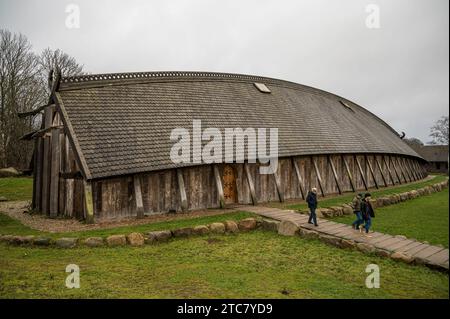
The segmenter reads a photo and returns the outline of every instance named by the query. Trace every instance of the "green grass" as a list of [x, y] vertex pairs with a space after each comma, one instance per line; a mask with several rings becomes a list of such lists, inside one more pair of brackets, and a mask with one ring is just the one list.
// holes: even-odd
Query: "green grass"
[[53, 238], [60, 237], [77, 237], [84, 238], [98, 236], [104, 237], [115, 234], [127, 234], [133, 232], [139, 232], [143, 233], [156, 230], [173, 229], [208, 224], [215, 222], [222, 222], [226, 220], [240, 220], [249, 217], [254, 217], [255, 215], [249, 212], [237, 211], [238, 212], [226, 213], [217, 215], [201, 217], [160, 222], [139, 225], [125, 226], [106, 229], [100, 229], [76, 232], [62, 233], [51, 233], [38, 231], [30, 228], [4, 214], [0, 213], [0, 234], [27, 235], [33, 235], [44, 236]]
[[5, 197], [9, 201], [14, 201], [31, 200], [32, 198], [33, 179], [30, 177], [9, 177], [5, 178], [0, 178], [0, 197]]
[[[429, 180], [402, 185], [387, 188], [377, 189], [379, 190], [372, 189], [369, 191], [373, 197], [380, 197], [393, 194], [397, 194], [413, 190], [427, 186], [444, 181], [448, 178], [448, 176], [442, 175], [437, 175], [429, 179]], [[355, 193], [344, 193], [346, 194], [321, 199], [319, 196], [319, 207], [330, 207], [340, 205], [351, 202], [355, 195]], [[307, 210], [307, 204], [305, 202], [285, 205], [287, 209], [303, 210]]]
[[[435, 193], [397, 204], [376, 209], [375, 217], [372, 221], [372, 229], [376, 231], [397, 235], [398, 234], [404, 235], [410, 238], [415, 238], [420, 241], [428, 241], [432, 244], [441, 244], [448, 248], [449, 244], [449, 191], [446, 189], [441, 192]], [[350, 224], [355, 220], [354, 215], [331, 218], [333, 221]]]
[[[316, 240], [305, 240], [298, 237], [284, 237], [272, 232], [257, 231], [235, 235], [224, 235], [212, 237], [195, 237], [188, 239], [176, 239], [164, 244], [150, 245], [138, 248], [125, 247], [119, 248], [88, 248], [62, 249], [17, 247], [0, 244], [0, 298], [7, 298], [449, 298], [449, 279], [447, 274], [431, 270], [423, 266], [414, 266], [354, 251], [334, 248]], [[367, 264], [376, 264], [380, 267], [381, 288], [368, 290], [365, 285]], [[69, 289], [65, 288], [66, 266], [73, 263], [80, 267], [80, 289]]]

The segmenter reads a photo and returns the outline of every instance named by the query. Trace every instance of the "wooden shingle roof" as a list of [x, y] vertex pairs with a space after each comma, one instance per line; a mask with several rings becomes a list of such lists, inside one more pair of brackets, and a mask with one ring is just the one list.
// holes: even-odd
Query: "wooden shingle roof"
[[[279, 156], [345, 153], [380, 153], [401, 154], [417, 157], [421, 157], [405, 143], [389, 125], [365, 109], [343, 98], [327, 92], [295, 83], [263, 77], [231, 74], [195, 72], [155, 72], [143, 73], [92, 75], [62, 78], [56, 97], [85, 165], [87, 178], [97, 178], [177, 167], [169, 158], [170, 150], [174, 142], [169, 139], [172, 129], [182, 127], [191, 131], [194, 118], [201, 120], [203, 129], [207, 127], [223, 128], [279, 128]], [[254, 83], [264, 83], [271, 93], [262, 93]]]
[[415, 151], [423, 157], [426, 161], [431, 162], [446, 162], [448, 161], [449, 151], [448, 145], [425, 145], [423, 146], [415, 146], [413, 147]]

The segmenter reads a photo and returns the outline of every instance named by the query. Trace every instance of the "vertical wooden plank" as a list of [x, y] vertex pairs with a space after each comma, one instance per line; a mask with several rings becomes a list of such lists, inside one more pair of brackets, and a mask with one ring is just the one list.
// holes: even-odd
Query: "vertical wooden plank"
[[186, 211], [188, 207], [188, 205], [185, 187], [183, 175], [183, 173], [181, 169], [176, 169], [177, 174], [177, 178], [180, 196], [181, 203], [181, 207], [182, 211]]
[[[74, 180], [72, 179], [67, 179], [66, 181], [65, 194], [65, 215], [71, 217], [73, 216], [74, 185]], [[66, 160], [65, 166], [67, 171], [71, 171], [72, 169], [72, 161], [73, 155], [70, 148], [70, 144], [67, 135], [65, 135], [65, 142], [66, 146], [65, 151], [65, 162]]]
[[392, 163], [393, 168], [399, 182], [399, 184], [402, 184], [401, 177], [401, 176], [398, 171], [397, 169], [396, 164], [394, 160], [395, 159], [390, 156], [389, 159], [390, 163]]
[[409, 170], [408, 166], [407, 165], [406, 158], [402, 157], [401, 160], [400, 158], [401, 164], [409, 180], [409, 182], [412, 182], [413, 180], [411, 173]]
[[296, 160], [295, 157], [292, 157], [291, 159], [293, 164], [299, 187], [300, 192], [303, 200], [304, 199], [307, 197], [305, 197], [304, 182], [300, 169]]
[[385, 177], [381, 166], [375, 154], [375, 161], [378, 168], [381, 174], [384, 185], [386, 188], [388, 185]]
[[[220, 209], [225, 207], [225, 201], [224, 197], [223, 188], [221, 177], [217, 164], [213, 164], [213, 171], [215, 179], [215, 182], [217, 190], [219, 202]], [[238, 190], [239, 190], [238, 186], [237, 189]], [[239, 195], [238, 193], [238, 197], [239, 199]]]
[[331, 167], [335, 182], [338, 189], [339, 194], [342, 194], [342, 190], [339, 181], [338, 176], [336, 171], [335, 166], [332, 160], [330, 154], [329, 156], [328, 154], [327, 159]]
[[368, 190], [368, 186], [365, 178], [364, 173], [362, 169], [361, 164], [359, 161], [359, 160], [355, 154], [354, 158], [356, 163], [361, 176], [361, 178], [363, 182], [365, 189], [366, 190]]
[[84, 203], [86, 215], [85, 214], [86, 222], [89, 224], [94, 223], [94, 207], [92, 189], [92, 183], [88, 181], [83, 181], [84, 191]]
[[35, 208], [38, 212], [42, 212], [42, 176], [43, 154], [43, 141], [41, 137], [37, 137], [39, 138], [36, 138], [36, 164], [34, 168], [35, 176], [34, 176], [36, 181], [35, 185], [36, 189], [35, 190], [36, 196], [35, 203], [36, 201]]
[[370, 162], [370, 160], [369, 160], [367, 155], [365, 155], [365, 159], [366, 163], [368, 166], [370, 172], [375, 184], [375, 186], [378, 190], [379, 186], [376, 179], [372, 166]]
[[345, 169], [347, 173], [347, 175], [349, 179], [351, 188], [354, 193], [356, 190], [352, 175], [347, 161], [345, 158], [346, 157], [342, 155], [342, 160], [344, 164]]
[[312, 155], [311, 157], [311, 160], [313, 164], [314, 169], [317, 177], [318, 181], [322, 196], [323, 196], [324, 198], [325, 194], [324, 190], [321, 176], [315, 159]]
[[394, 159], [397, 163], [397, 167], [398, 167], [402, 177], [403, 177], [405, 183], [409, 182], [408, 181], [404, 172], [404, 170], [401, 164], [400, 158], [399, 157], [395, 157]]
[[139, 175], [134, 175], [133, 177], [134, 195], [136, 207], [136, 210], [137, 218], [143, 218], [144, 216], [144, 209], [142, 196], [141, 185]]
[[415, 169], [413, 164], [413, 160], [408, 158], [407, 161], [408, 167], [409, 167], [415, 181], [420, 180], [420, 177], [417, 170]]
[[59, 136], [60, 132], [60, 129], [52, 129], [51, 134], [51, 157], [50, 180], [50, 202], [49, 207], [50, 217], [54, 218], [58, 216], [59, 202], [58, 203], [59, 196], [59, 184], [60, 162], [60, 140]]
[[[50, 176], [51, 154], [51, 139], [50, 135], [46, 133], [43, 137], [44, 150], [43, 151], [42, 189], [42, 213], [47, 214], [49, 213], [50, 189]], [[44, 115], [44, 128], [52, 127], [53, 115], [53, 106], [49, 106], [45, 108]]]
[[253, 181], [249, 167], [247, 162], [245, 162], [244, 165], [244, 169], [246, 176], [248, 184], [253, 205], [257, 205], [257, 201], [255, 189]]

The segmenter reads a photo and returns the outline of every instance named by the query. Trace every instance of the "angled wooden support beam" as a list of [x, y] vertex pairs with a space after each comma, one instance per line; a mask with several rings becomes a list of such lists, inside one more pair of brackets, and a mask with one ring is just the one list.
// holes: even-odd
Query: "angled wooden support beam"
[[83, 182], [84, 194], [84, 199], [85, 199], [84, 203], [86, 215], [86, 223], [90, 224], [94, 223], [94, 205], [92, 187], [92, 183], [89, 181], [85, 181]]
[[365, 190], [368, 190], [368, 186], [366, 181], [364, 173], [362, 169], [361, 164], [359, 160], [355, 154], [354, 158], [357, 165], [358, 169], [359, 172], [365, 188]]
[[367, 164], [372, 177], [374, 181], [375, 185], [376, 188], [379, 189], [379, 186], [375, 176], [374, 171], [370, 162], [367, 155], [365, 155], [365, 159], [366, 163]]
[[[43, 156], [42, 160], [43, 164], [42, 175], [42, 213], [49, 214], [50, 190], [50, 181], [51, 159], [51, 136], [45, 136], [43, 140]], [[54, 107], [50, 106], [45, 109], [44, 114], [43, 125], [44, 129], [52, 126], [54, 111]]]
[[284, 192], [282, 186], [280, 177], [277, 171], [276, 170], [273, 174], [274, 179], [276, 186], [277, 191], [279, 199], [280, 202], [284, 202]]
[[317, 163], [314, 157], [312, 156], [311, 155], [311, 160], [313, 164], [318, 181], [322, 196], [323, 197], [325, 197], [325, 194], [322, 181], [321, 175], [317, 165]]
[[398, 160], [400, 161], [400, 165], [405, 173], [406, 177], [408, 178], [409, 182], [412, 182], [413, 180], [409, 171], [406, 165], [406, 163], [405, 158], [402, 157]]
[[35, 190], [34, 190], [36, 198], [35, 199], [35, 206], [34, 208], [39, 212], [41, 211], [42, 207], [42, 169], [43, 143], [43, 139], [39, 138], [35, 140], [35, 145], [36, 163], [34, 167]]
[[390, 179], [393, 186], [395, 185], [395, 181], [393, 177], [392, 173], [387, 161], [386, 162], [386, 158], [383, 154], [382, 158], [386, 168], [388, 172], [388, 175]]
[[213, 169], [216, 185], [218, 196], [220, 209], [225, 207], [225, 201], [223, 187], [221, 176], [219, 170], [219, 168], [217, 164], [213, 164]]
[[404, 182], [407, 183], [408, 183], [408, 181], [404, 172], [404, 170], [402, 166], [401, 165], [400, 159], [397, 157], [393, 159], [396, 161], [396, 162], [402, 177], [403, 177]]
[[384, 173], [382, 169], [381, 165], [378, 160], [376, 156], [374, 156], [376, 164], [381, 174], [384, 185], [386, 187], [388, 186], [387, 181], [384, 175]]
[[408, 160], [410, 168], [413, 173], [416, 180], [420, 180], [421, 178], [419, 170], [418, 170], [416, 165], [415, 167], [416, 162], [415, 160], [411, 159]]
[[301, 174], [298, 164], [295, 158], [295, 157], [290, 158], [292, 159], [293, 167], [294, 167], [298, 183], [300, 192], [301, 193], [302, 199], [306, 199], [306, 197], [304, 187], [304, 181]]
[[339, 194], [342, 194], [342, 191], [337, 174], [334, 163], [333, 162], [330, 155], [329, 156], [328, 154], [327, 159], [331, 167], [335, 182], [338, 189]]
[[408, 170], [409, 171], [413, 181], [414, 181], [418, 180], [415, 170], [413, 169], [411, 165], [410, 160], [409, 158], [405, 158], [405, 164]]
[[136, 208], [137, 218], [143, 218], [144, 216], [144, 209], [142, 195], [140, 178], [137, 174], [133, 176], [134, 195], [136, 204]]
[[244, 169], [245, 173], [248, 183], [252, 200], [253, 205], [257, 205], [257, 201], [255, 189], [253, 181], [250, 170], [248, 165], [249, 164], [245, 162], [244, 165]]
[[393, 168], [396, 175], [397, 179], [400, 185], [401, 183], [402, 185], [401, 176], [398, 172], [395, 161], [394, 160], [390, 155], [389, 160], [389, 162], [392, 163]]
[[355, 185], [347, 160], [346, 160], [344, 155], [341, 156], [341, 157], [344, 164], [345, 169], [350, 182], [350, 185], [353, 192], [357, 191], [356, 190]]
[[181, 206], [182, 211], [187, 211], [188, 207], [187, 199], [184, 181], [183, 175], [181, 169], [176, 169], [178, 185], [180, 194]]
[[56, 128], [51, 131], [51, 156], [50, 179], [50, 200], [49, 209], [50, 217], [54, 218], [57, 217], [59, 208], [59, 185], [60, 163], [60, 159], [61, 155], [60, 148], [60, 130]]

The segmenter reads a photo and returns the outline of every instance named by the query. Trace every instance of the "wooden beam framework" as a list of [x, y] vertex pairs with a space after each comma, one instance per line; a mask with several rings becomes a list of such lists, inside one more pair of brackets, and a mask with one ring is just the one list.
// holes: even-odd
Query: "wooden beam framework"
[[368, 190], [368, 187], [363, 170], [362, 169], [361, 164], [359, 160], [355, 154], [354, 158], [358, 168], [358, 170], [360, 173], [361, 178], [363, 182], [365, 189], [366, 190]]
[[391, 157], [389, 157], [390, 163], [392, 163], [393, 168], [399, 182], [399, 184], [402, 184], [401, 177], [401, 176], [398, 172], [398, 170], [396, 166], [395, 160]]
[[341, 156], [341, 157], [344, 164], [345, 169], [348, 177], [349, 179], [350, 185], [353, 193], [354, 192], [356, 191], [355, 183], [354, 183], [352, 175], [347, 161], [344, 155]]
[[376, 179], [372, 166], [369, 160], [367, 155], [365, 155], [365, 160], [370, 172], [372, 177], [374, 181], [375, 186], [378, 190], [379, 188], [379, 186]]
[[342, 194], [342, 191], [337, 174], [334, 163], [333, 162], [330, 155], [329, 156], [328, 154], [327, 159], [331, 167], [335, 182], [338, 189], [339, 194]]
[[384, 185], [386, 188], [388, 185], [388, 184], [384, 175], [384, 173], [382, 169], [381, 165], [378, 160], [376, 156], [374, 156], [376, 164], [381, 174]]
[[50, 217], [54, 218], [57, 217], [59, 208], [59, 185], [60, 163], [60, 158], [61, 154], [60, 149], [60, 129], [54, 128], [51, 133], [51, 156], [50, 179], [50, 203], [49, 207]]
[[86, 217], [86, 223], [90, 224], [94, 223], [94, 204], [92, 190], [92, 186], [91, 182], [87, 181], [83, 181], [84, 195], [84, 200], [85, 198], [84, 206], [86, 214], [85, 219]]
[[250, 191], [252, 201], [253, 205], [257, 205], [257, 201], [255, 189], [253, 181], [248, 164], [246, 163], [244, 163], [244, 169], [248, 183]]
[[325, 194], [324, 190], [321, 176], [315, 159], [312, 155], [311, 160], [313, 164], [318, 181], [320, 189], [323, 198], [324, 196], [325, 198]]
[[274, 179], [276, 186], [277, 191], [279, 199], [280, 202], [284, 202], [284, 192], [282, 187], [281, 180], [276, 170], [273, 174]]
[[302, 199], [306, 199], [306, 197], [304, 187], [304, 181], [301, 174], [298, 164], [295, 158], [296, 157], [292, 157], [292, 161], [295, 171], [298, 183], [300, 192], [302, 197]]
[[386, 160], [386, 155], [385, 157], [383, 154], [382, 159], [388, 172], [388, 175], [390, 179], [393, 186], [395, 185], [395, 179], [394, 179], [390, 168], [387, 161]]

